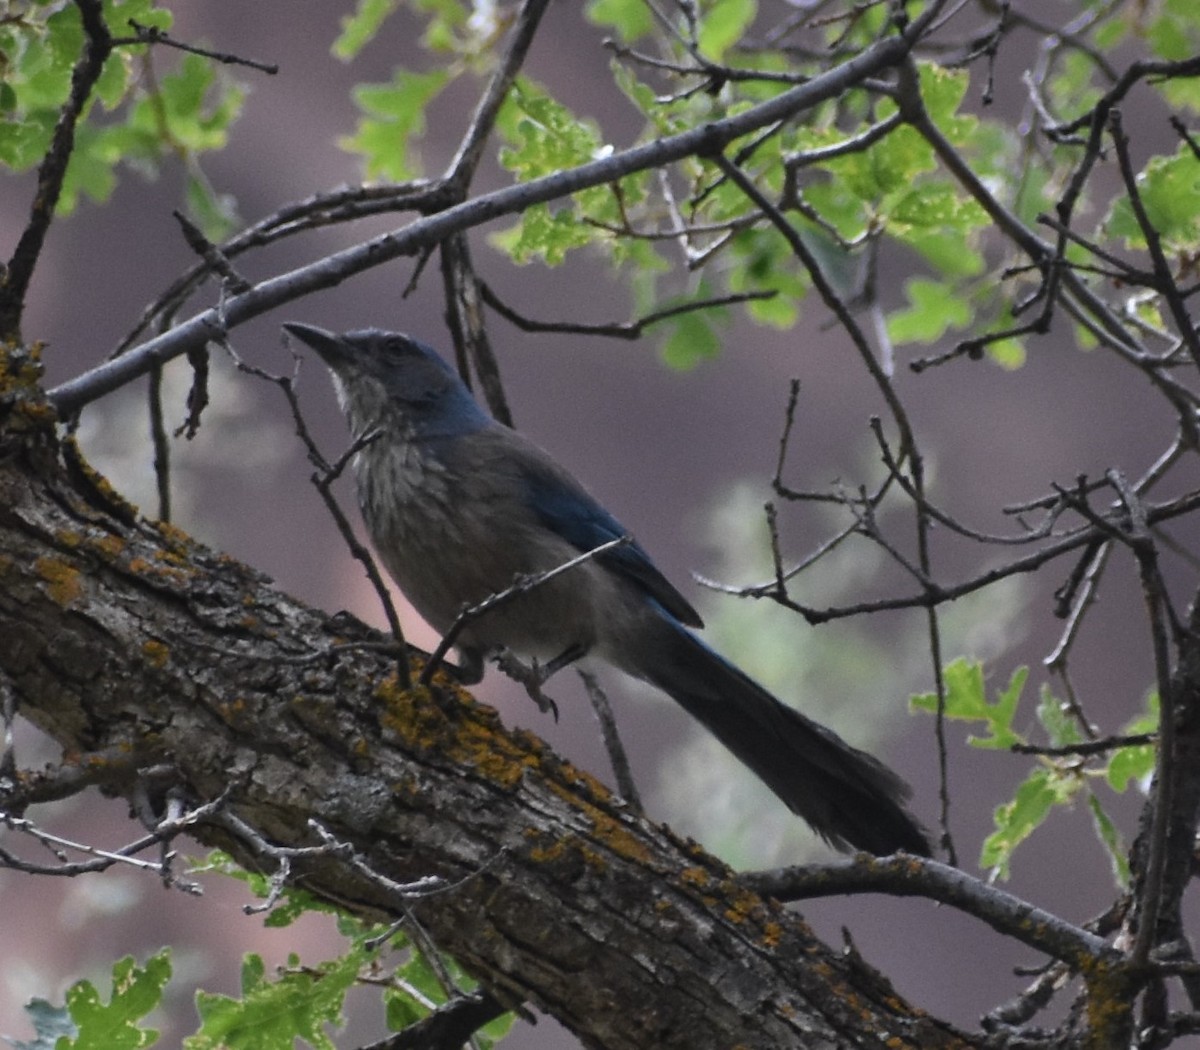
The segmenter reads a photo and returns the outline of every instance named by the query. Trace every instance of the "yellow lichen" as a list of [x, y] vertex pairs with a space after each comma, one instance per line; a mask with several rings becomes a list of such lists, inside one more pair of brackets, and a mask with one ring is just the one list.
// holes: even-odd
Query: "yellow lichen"
[[168, 563], [175, 566], [184, 566], [189, 563], [185, 555], [176, 550], [159, 549], [154, 551], [154, 556], [158, 561]]
[[178, 548], [188, 548], [191, 544], [191, 538], [186, 532], [170, 522], [157, 520], [152, 523], [152, 527], [166, 540]]
[[74, 436], [67, 436], [63, 442], [63, 450], [70, 466], [77, 470], [99, 498], [109, 507], [118, 511], [130, 520], [136, 517], [139, 512], [137, 507], [118, 493], [106, 477], [94, 468], [84, 457]]
[[128, 564], [128, 570], [137, 575], [169, 581], [175, 584], [182, 584], [186, 582], [188, 574], [176, 568], [168, 568], [162, 565], [157, 565], [143, 557], [138, 556], [131, 559]]
[[50, 431], [57, 418], [56, 412], [46, 400], [40, 386], [42, 371], [40, 362], [42, 343], [35, 343], [27, 347], [20, 347], [12, 342], [0, 345], [0, 395], [12, 406], [5, 425], [11, 429]]
[[47, 592], [50, 598], [60, 606], [65, 607], [78, 599], [82, 593], [81, 574], [79, 570], [65, 562], [55, 558], [43, 557], [36, 560], [33, 568], [47, 584]]
[[165, 666], [169, 658], [169, 650], [166, 644], [158, 640], [150, 639], [143, 643], [142, 650], [144, 656], [149, 664], [156, 669], [160, 669]]
[[561, 839], [557, 839], [546, 846], [534, 846], [530, 848], [528, 856], [533, 863], [555, 863], [565, 858], [578, 857], [592, 870], [598, 873], [603, 873], [607, 866], [605, 860], [596, 850], [589, 848], [585, 840], [574, 834], [569, 834]]

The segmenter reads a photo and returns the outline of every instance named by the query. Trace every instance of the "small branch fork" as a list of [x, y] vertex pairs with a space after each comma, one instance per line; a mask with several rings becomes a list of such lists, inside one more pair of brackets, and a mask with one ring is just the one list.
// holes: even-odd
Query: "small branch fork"
[[[165, 885], [196, 896], [202, 892], [197, 884], [176, 875], [173, 869], [175, 853], [164, 848], [159, 861], [145, 860], [137, 855], [155, 846], [165, 846], [176, 837], [197, 824], [211, 820], [228, 804], [229, 790], [212, 801], [168, 816], [155, 822], [150, 833], [116, 849], [110, 850], [64, 838], [43, 829], [30, 819], [0, 809], [0, 823], [10, 830], [31, 838], [50, 852], [55, 859], [54, 865], [20, 859], [8, 848], [0, 847], [0, 867], [32, 874], [72, 877], [99, 872], [121, 865], [157, 874]], [[153, 776], [169, 772], [169, 770], [148, 770], [138, 775]], [[70, 860], [73, 853], [84, 854], [89, 860]], [[71, 789], [71, 794], [83, 789], [76, 783]]]

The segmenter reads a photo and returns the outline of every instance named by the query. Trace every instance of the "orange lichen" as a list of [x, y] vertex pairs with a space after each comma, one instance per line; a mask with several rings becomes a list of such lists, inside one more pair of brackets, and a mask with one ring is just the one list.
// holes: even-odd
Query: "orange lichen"
[[781, 925], [776, 922], [769, 922], [764, 925], [761, 941], [764, 946], [772, 949], [778, 947], [782, 937], [783, 930]]
[[98, 536], [88, 536], [87, 541], [88, 548], [98, 553], [109, 560], [114, 560], [120, 555], [127, 545], [124, 538], [111, 532]]
[[[500, 786], [510, 788], [518, 784], [526, 769], [537, 766], [538, 758], [536, 751], [520, 747], [519, 742], [506, 734], [494, 713], [485, 708], [471, 706], [465, 693], [456, 694], [464, 709], [459, 717], [453, 717], [441, 708], [429, 688], [418, 685], [406, 690], [400, 688], [397, 676], [393, 674], [377, 684], [374, 695], [386, 707], [380, 723], [393, 733], [407, 746], [425, 751], [441, 751], [455, 761], [469, 766], [483, 777]], [[449, 695], [444, 695], [440, 703], [453, 703]]]
[[81, 573], [77, 568], [58, 559], [43, 556], [35, 561], [34, 569], [47, 584], [47, 594], [56, 604], [65, 607], [78, 599], [82, 595]]
[[227, 724], [235, 725], [240, 721], [240, 717], [246, 712], [247, 706], [245, 698], [241, 697], [236, 697], [231, 700], [220, 702], [217, 706], [217, 711]]

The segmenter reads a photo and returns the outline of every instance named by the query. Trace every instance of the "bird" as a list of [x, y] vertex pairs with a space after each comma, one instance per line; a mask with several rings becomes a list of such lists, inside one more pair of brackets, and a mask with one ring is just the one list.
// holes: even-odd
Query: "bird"
[[905, 807], [910, 789], [893, 770], [777, 698], [700, 639], [701, 617], [618, 520], [538, 444], [484, 412], [459, 374], [433, 348], [404, 334], [373, 328], [336, 333], [289, 321], [282, 328], [312, 349], [329, 369], [340, 405], [358, 448], [352, 460], [360, 509], [379, 559], [405, 596], [431, 627], [445, 636], [463, 611], [527, 578], [537, 578], [614, 540], [625, 540], [463, 623], [455, 639], [459, 677], [466, 685], [480, 681], [486, 659], [503, 652], [554, 670], [578, 661], [606, 663], [650, 684], [678, 702], [833, 848], [883, 856], [899, 851], [927, 857], [931, 851], [924, 829]]

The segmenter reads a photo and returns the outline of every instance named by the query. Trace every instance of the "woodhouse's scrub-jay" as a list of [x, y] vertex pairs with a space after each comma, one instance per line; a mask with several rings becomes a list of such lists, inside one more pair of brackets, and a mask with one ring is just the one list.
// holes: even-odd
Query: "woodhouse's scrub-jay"
[[[336, 335], [305, 324], [287, 323], [283, 327], [317, 352], [331, 370], [340, 403], [355, 437], [379, 431], [354, 459], [360, 508], [383, 563], [406, 596], [435, 630], [447, 633], [463, 608], [510, 587], [519, 575], [543, 574], [627, 532], [572, 476], [531, 440], [488, 417], [452, 368], [430, 347], [401, 334], [371, 329]], [[456, 640], [465, 679], [478, 681], [485, 656], [500, 650], [560, 665], [578, 657], [598, 658], [658, 687], [693, 715], [830, 844], [883, 855], [899, 850], [928, 855], [927, 837], [903, 805], [909, 790], [895, 772], [778, 700], [686, 629], [702, 626], [701, 618], [634, 541], [605, 552], [468, 622]]]

